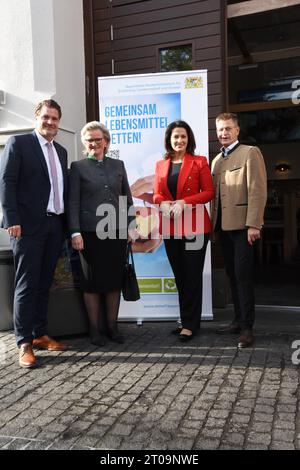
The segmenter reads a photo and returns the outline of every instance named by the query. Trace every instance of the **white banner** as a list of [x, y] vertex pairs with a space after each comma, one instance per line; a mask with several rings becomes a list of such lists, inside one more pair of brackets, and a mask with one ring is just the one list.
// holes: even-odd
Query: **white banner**
[[[110, 156], [124, 161], [134, 200], [141, 237], [134, 245], [134, 260], [142, 298], [136, 302], [126, 302], [122, 300], [119, 318], [124, 319], [133, 319], [138, 321], [175, 319], [179, 318], [179, 309], [177, 292], [173, 274], [165, 253], [163, 241], [157, 236], [158, 228], [158, 216], [152, 202], [153, 183], [156, 161], [164, 156], [164, 136], [166, 128], [172, 121], [180, 119], [187, 121], [193, 130], [197, 145], [196, 154], [208, 157], [207, 70], [106, 77], [98, 77], [100, 120], [109, 129], [111, 136]], [[203, 276], [203, 296], [202, 319], [212, 319], [211, 278], [211, 252], [208, 244]]]

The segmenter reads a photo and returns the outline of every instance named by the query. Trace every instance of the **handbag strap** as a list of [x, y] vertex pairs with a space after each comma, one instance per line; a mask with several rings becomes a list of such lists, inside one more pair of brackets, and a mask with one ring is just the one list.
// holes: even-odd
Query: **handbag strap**
[[132, 245], [130, 241], [127, 245], [127, 261], [129, 265], [130, 260], [131, 258], [131, 263], [133, 267], [133, 268], [135, 271], [134, 262], [132, 249]]

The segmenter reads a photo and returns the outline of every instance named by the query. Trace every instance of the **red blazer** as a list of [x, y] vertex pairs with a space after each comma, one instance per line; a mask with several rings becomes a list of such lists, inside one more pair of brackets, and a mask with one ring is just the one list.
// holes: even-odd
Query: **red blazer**
[[[185, 208], [183, 217], [176, 219], [168, 219], [164, 217], [161, 220], [161, 233], [164, 235], [177, 235], [186, 236], [195, 233], [207, 233], [211, 231], [211, 224], [210, 219], [204, 204], [212, 200], [214, 196], [214, 190], [212, 178], [206, 157], [200, 156], [194, 156], [187, 154], [183, 157], [183, 161], [178, 178], [176, 200], [183, 199], [190, 207]], [[169, 190], [167, 183], [171, 159], [172, 158], [168, 157], [157, 162], [155, 175], [153, 200], [155, 204], [159, 204], [164, 201], [170, 201], [174, 200]]]

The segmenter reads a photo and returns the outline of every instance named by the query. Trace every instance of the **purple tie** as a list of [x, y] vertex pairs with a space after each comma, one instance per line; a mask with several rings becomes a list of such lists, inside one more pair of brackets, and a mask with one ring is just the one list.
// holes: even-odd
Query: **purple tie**
[[57, 168], [56, 168], [54, 152], [53, 151], [52, 144], [48, 142], [46, 145], [47, 146], [49, 162], [51, 174], [53, 189], [53, 197], [54, 209], [56, 213], [59, 213], [61, 208], [60, 207], [59, 191], [58, 182]]

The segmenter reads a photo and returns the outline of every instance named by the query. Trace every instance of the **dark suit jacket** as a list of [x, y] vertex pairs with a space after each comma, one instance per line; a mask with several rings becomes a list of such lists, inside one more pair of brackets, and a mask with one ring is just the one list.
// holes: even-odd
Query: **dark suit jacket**
[[[186, 154], [183, 159], [183, 161], [178, 178], [176, 200], [183, 199], [192, 209], [190, 214], [188, 214], [189, 208], [185, 209], [184, 213], [184, 217], [180, 219], [170, 220], [170, 235], [174, 234], [187, 236], [193, 233], [206, 233], [210, 232], [211, 228], [210, 220], [204, 204], [210, 201], [214, 195], [214, 191], [212, 177], [205, 157]], [[156, 163], [156, 168], [153, 199], [154, 203], [159, 204], [164, 201], [172, 201], [173, 199], [168, 187], [168, 177], [171, 160], [169, 157]], [[196, 212], [196, 207], [198, 204], [198, 218]]]
[[[103, 210], [106, 204], [115, 209], [117, 218], [110, 227], [114, 229], [118, 228], [122, 229], [127, 228], [128, 224], [135, 218], [134, 215], [127, 217], [128, 210], [133, 203], [130, 189], [125, 168], [123, 161], [105, 157], [104, 163], [100, 163], [88, 158], [72, 163], [70, 168], [69, 181], [68, 214], [69, 229], [71, 233], [84, 231], [95, 232], [98, 222], [102, 219], [107, 218], [105, 214], [100, 215], [96, 215], [98, 207]], [[119, 196], [126, 196], [127, 198], [124, 203], [119, 206]], [[119, 209], [121, 212], [123, 221], [119, 224]]]
[[[22, 234], [29, 235], [37, 232], [44, 220], [47, 209], [51, 187], [47, 166], [44, 155], [35, 132], [34, 133], [11, 137], [8, 141], [1, 159], [0, 176], [0, 197], [3, 213], [3, 227], [7, 228], [14, 225], [21, 225]], [[67, 152], [62, 146], [54, 142], [55, 147], [61, 164], [64, 182], [64, 199], [65, 199], [67, 184]]]

